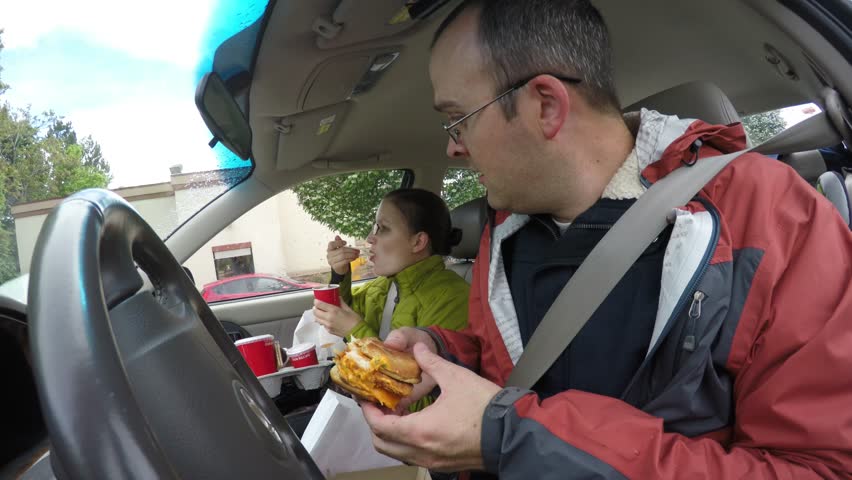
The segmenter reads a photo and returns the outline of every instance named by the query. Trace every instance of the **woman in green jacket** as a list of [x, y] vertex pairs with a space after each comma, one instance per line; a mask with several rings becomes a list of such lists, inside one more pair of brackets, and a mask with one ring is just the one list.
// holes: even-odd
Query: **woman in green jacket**
[[459, 275], [445, 268], [443, 258], [460, 241], [461, 231], [451, 227], [449, 211], [442, 199], [430, 191], [419, 189], [398, 189], [386, 195], [378, 208], [375, 226], [367, 241], [370, 246], [370, 259], [379, 277], [365, 284], [352, 288], [350, 265], [361, 253], [358, 249], [350, 247], [338, 236], [328, 245], [327, 258], [332, 270], [332, 282], [340, 284], [341, 308], [315, 300], [314, 312], [316, 320], [331, 333], [346, 338], [379, 337], [384, 339], [389, 331], [404, 326], [422, 326], [436, 325], [452, 329], [461, 329], [467, 327], [469, 286]]

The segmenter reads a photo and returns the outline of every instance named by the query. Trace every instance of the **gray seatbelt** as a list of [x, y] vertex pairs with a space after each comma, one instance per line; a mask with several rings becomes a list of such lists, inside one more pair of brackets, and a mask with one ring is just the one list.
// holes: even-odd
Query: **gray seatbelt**
[[507, 382], [507, 386], [531, 388], [566, 348], [632, 265], [667, 225], [667, 215], [674, 208], [685, 204], [728, 164], [741, 155], [751, 151], [764, 154], [802, 151], [839, 143], [841, 138], [823, 111], [781, 132], [757, 147], [725, 155], [703, 158], [691, 166], [679, 168], [654, 184], [615, 224], [590, 253], [560, 293], [537, 327]]
[[398, 301], [398, 289], [396, 281], [392, 281], [388, 293], [386, 302], [383, 309], [382, 320], [380, 325], [379, 336], [380, 340], [385, 340], [391, 329], [392, 316]]

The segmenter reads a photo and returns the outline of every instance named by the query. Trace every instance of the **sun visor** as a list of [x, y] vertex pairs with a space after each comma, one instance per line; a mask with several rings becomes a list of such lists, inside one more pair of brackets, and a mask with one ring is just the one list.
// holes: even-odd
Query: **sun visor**
[[347, 101], [326, 107], [304, 112], [279, 119], [275, 124], [275, 128], [278, 132], [277, 166], [278, 170], [291, 170], [302, 166], [322, 156], [326, 151], [334, 138], [348, 111], [351, 103]]
[[337, 7], [331, 15], [317, 18], [313, 24], [313, 29], [317, 36], [317, 46], [322, 49], [331, 49], [391, 36], [413, 27], [450, 1], [447, 0], [371, 0], [368, 8], [362, 0], [341, 0]]
[[390, 47], [353, 53], [328, 59], [317, 66], [308, 77], [299, 99], [300, 110], [307, 111], [346, 101], [351, 97], [367, 92], [379, 80], [399, 56], [400, 47]]
[[332, 58], [318, 66], [308, 83], [308, 87], [301, 103], [301, 110], [306, 111], [312, 110], [341, 102], [349, 98], [356, 84], [368, 69], [370, 64], [371, 55], [357, 55]]

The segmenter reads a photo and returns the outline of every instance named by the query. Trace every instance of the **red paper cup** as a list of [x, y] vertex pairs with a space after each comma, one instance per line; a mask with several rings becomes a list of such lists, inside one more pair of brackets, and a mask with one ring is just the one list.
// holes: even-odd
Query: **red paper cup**
[[340, 307], [339, 285], [333, 284], [313, 288], [313, 292], [316, 299]]
[[311, 343], [297, 344], [286, 350], [292, 366], [295, 368], [300, 368], [319, 364], [318, 361], [315, 345]]
[[274, 348], [274, 337], [271, 335], [260, 335], [239, 340], [235, 342], [235, 345], [242, 355], [255, 375], [260, 376], [277, 372], [276, 358]]

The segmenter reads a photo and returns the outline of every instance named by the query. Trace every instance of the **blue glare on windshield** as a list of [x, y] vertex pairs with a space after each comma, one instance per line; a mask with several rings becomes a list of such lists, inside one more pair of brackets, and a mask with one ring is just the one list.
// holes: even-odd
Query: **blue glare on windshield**
[[[197, 67], [195, 79], [197, 85], [204, 74], [214, 70], [226, 79], [241, 70], [250, 70], [255, 48], [260, 30], [261, 19], [268, 2], [264, 0], [241, 1], [237, 0], [221, 0], [214, 6], [209, 25], [202, 37], [202, 56]], [[219, 169], [250, 167], [250, 162], [241, 159], [218, 143], [214, 148]], [[214, 59], [217, 48], [225, 42], [233, 42], [238, 48], [229, 49], [227, 58], [221, 53]]]

